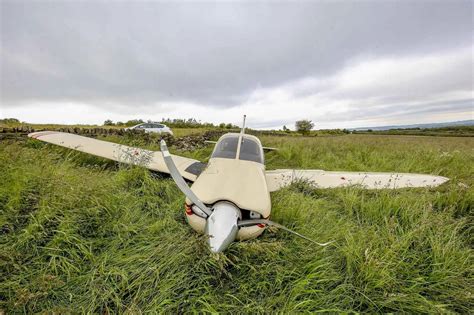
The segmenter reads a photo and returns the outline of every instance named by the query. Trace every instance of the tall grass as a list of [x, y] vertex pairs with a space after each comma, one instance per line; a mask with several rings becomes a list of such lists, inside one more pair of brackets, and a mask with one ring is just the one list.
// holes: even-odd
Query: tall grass
[[[341, 311], [370, 312], [468, 312], [474, 307], [473, 296], [472, 226], [474, 138], [433, 138], [349, 135], [329, 138], [262, 137], [265, 146], [278, 146], [282, 150], [266, 154], [268, 168], [317, 168], [329, 170], [360, 170], [432, 173], [450, 177], [451, 181], [438, 188], [368, 191], [355, 188], [316, 190], [300, 182], [272, 195], [272, 219], [320, 241], [336, 240], [335, 246], [321, 248], [281, 231], [269, 230], [256, 240], [232, 244], [225, 253], [216, 255], [209, 252], [202, 237], [194, 233], [185, 221], [183, 206], [184, 198], [169, 177], [33, 141], [0, 143], [0, 308], [9, 312], [54, 312], [129, 313], [156, 312], [179, 313], [196, 311], [203, 312], [245, 313]], [[203, 160], [210, 154], [212, 147], [180, 153]], [[112, 139], [118, 141], [143, 145], [132, 139]], [[157, 144], [146, 144], [152, 149]]]

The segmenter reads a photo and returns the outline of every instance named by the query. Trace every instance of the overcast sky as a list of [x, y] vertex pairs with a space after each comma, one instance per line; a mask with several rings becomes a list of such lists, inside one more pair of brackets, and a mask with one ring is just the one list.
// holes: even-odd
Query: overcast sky
[[242, 114], [247, 114], [250, 128], [280, 128], [284, 125], [293, 127], [295, 120], [306, 118], [315, 121], [318, 128], [337, 128], [419, 123], [473, 119], [474, 104], [473, 89], [473, 1], [343, 1], [207, 3], [127, 2], [111, 2], [9, 1], [1, 0], [1, 98], [0, 117], [14, 117], [27, 122], [82, 123], [100, 124], [106, 119], [125, 121], [130, 119], [195, 118], [203, 121], [240, 123]]

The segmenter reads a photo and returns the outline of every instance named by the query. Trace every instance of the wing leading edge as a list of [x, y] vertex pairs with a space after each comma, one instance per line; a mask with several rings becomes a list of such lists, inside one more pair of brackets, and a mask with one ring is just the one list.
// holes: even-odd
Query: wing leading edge
[[354, 185], [358, 185], [366, 189], [394, 189], [410, 187], [432, 187], [440, 185], [450, 179], [440, 176], [420, 174], [400, 173], [357, 172], [345, 172], [317, 170], [302, 170], [280, 169], [274, 170], [266, 171], [266, 179], [268, 188], [270, 192], [278, 190], [298, 180], [307, 181], [312, 184], [317, 188], [334, 188]]
[[[43, 131], [28, 134], [29, 137], [71, 149], [120, 162], [130, 164], [143, 166], [151, 170], [170, 174], [163, 157], [161, 152], [157, 152], [118, 144], [114, 143], [90, 138], [73, 134], [53, 131]], [[171, 155], [181, 175], [188, 180], [194, 181], [197, 177], [196, 172], [190, 171], [196, 163], [202, 164], [199, 161], [192, 159], [175, 155]]]

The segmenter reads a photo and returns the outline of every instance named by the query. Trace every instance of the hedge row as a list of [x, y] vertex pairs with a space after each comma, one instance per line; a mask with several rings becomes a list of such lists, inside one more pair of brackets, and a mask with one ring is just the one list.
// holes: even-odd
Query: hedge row
[[64, 132], [78, 134], [85, 134], [108, 135], [122, 135], [126, 133], [134, 133], [139, 134], [145, 132], [141, 130], [128, 130], [116, 128], [106, 128], [96, 127], [92, 128], [74, 127], [67, 127], [53, 128], [49, 127], [44, 129], [36, 129], [30, 126], [24, 125], [26, 126], [10, 127], [0, 127], [0, 133], [18, 133], [25, 134], [33, 132], [49, 130], [54, 131]]

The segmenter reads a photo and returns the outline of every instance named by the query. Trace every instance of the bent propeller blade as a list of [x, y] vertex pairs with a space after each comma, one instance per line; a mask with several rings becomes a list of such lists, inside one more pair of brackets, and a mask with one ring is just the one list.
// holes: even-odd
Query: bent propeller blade
[[219, 201], [213, 207], [213, 211], [206, 222], [205, 232], [209, 236], [208, 243], [211, 251], [215, 253], [221, 252], [227, 248], [235, 239], [238, 232], [238, 221], [241, 216], [240, 210], [234, 205], [229, 202], [223, 201]]
[[189, 187], [179, 172], [174, 162], [170, 153], [169, 152], [165, 141], [161, 139], [160, 146], [161, 150], [164, 161], [169, 170], [170, 174], [178, 187], [182, 191], [184, 195], [188, 198], [198, 207], [209, 216], [211, 215], [212, 211], [199, 200], [199, 199]]
[[243, 220], [239, 221], [238, 225], [239, 227], [257, 224], [265, 224], [269, 226], [274, 226], [281, 229], [298, 236], [302, 238], [318, 245], [324, 247], [334, 242], [335, 241], [331, 241], [324, 243], [320, 243], [315, 241], [310, 238], [303, 235], [284, 226], [278, 223], [271, 221], [267, 219], [257, 219], [253, 220]]

